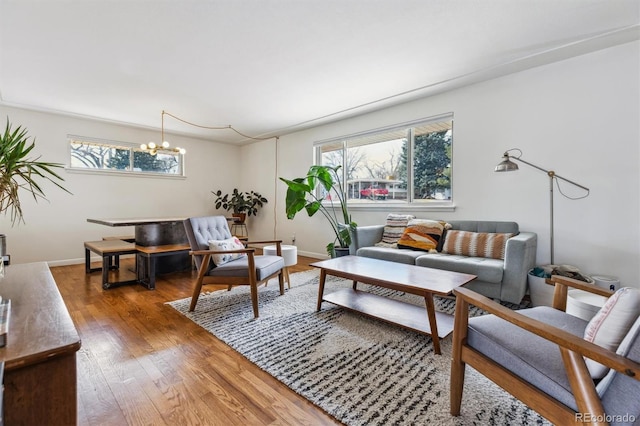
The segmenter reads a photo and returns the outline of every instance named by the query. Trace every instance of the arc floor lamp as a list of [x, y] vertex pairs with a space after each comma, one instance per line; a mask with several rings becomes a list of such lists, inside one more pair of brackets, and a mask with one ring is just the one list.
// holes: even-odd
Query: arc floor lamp
[[[570, 199], [575, 200], [587, 197], [589, 194], [589, 189], [586, 187], [575, 182], [558, 175], [554, 171], [545, 169], [522, 159], [521, 157], [522, 151], [517, 148], [506, 150], [503, 155], [503, 159], [495, 168], [494, 172], [502, 172], [515, 171], [519, 169], [518, 165], [513, 160], [520, 162], [543, 172], [546, 173], [549, 178], [550, 202], [550, 260], [551, 264], [554, 264], [554, 179], [560, 193], [560, 194]], [[558, 182], [560, 180], [569, 183], [586, 191], [584, 196], [572, 198], [563, 193]], [[517, 157], [510, 153], [514, 151], [518, 152]]]

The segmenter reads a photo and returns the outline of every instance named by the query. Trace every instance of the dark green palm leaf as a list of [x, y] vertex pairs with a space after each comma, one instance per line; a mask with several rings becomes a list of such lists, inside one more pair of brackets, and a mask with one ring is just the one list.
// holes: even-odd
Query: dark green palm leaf
[[62, 190], [69, 192], [60, 182], [65, 180], [53, 170], [57, 168], [64, 168], [63, 164], [38, 161], [39, 157], [32, 160], [27, 157], [35, 147], [35, 137], [29, 144], [29, 138], [26, 130], [19, 126], [13, 132], [8, 118], [5, 129], [0, 140], [0, 212], [10, 213], [13, 224], [20, 221], [24, 221], [19, 196], [20, 190], [25, 190], [31, 193], [36, 201], [41, 198], [46, 200], [46, 196], [39, 182], [43, 179], [51, 182]]

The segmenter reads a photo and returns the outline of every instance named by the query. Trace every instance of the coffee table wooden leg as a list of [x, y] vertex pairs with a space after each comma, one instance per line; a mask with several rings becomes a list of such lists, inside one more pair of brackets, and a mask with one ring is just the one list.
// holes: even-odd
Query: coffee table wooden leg
[[353, 290], [357, 290], [357, 285], [358, 281], [354, 280], [353, 279], [353, 283], [352, 286]]
[[429, 292], [425, 294], [425, 301], [427, 312], [431, 333], [432, 340], [434, 349], [434, 353], [439, 355], [441, 354], [440, 345], [437, 327], [433, 297], [432, 293]]
[[317, 307], [317, 311], [320, 311], [323, 297], [324, 288], [326, 276], [326, 270], [321, 268], [320, 273], [319, 283], [318, 296]]

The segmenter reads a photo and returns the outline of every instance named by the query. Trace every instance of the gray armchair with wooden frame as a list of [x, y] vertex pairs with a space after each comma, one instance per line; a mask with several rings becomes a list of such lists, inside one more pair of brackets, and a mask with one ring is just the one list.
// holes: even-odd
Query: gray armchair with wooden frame
[[[611, 291], [584, 282], [554, 275], [551, 280], [555, 283], [553, 307], [539, 307], [514, 311], [468, 289], [460, 288], [455, 290], [456, 304], [452, 354], [450, 409], [453, 416], [459, 415], [461, 410], [465, 371], [465, 366], [469, 365], [554, 424], [640, 424], [640, 317], [636, 317], [617, 351], [608, 350], [582, 338], [588, 322], [566, 313], [567, 289], [571, 287], [608, 297], [612, 295]], [[584, 356], [609, 368], [609, 372], [600, 381], [591, 378]], [[469, 304], [482, 308], [491, 314], [469, 318]]]
[[[235, 285], [249, 285], [253, 310], [255, 319], [259, 317], [258, 300], [258, 286], [272, 278], [278, 277], [280, 294], [284, 295], [284, 282], [283, 275], [284, 261], [281, 255], [281, 240], [245, 242], [245, 247], [229, 250], [210, 250], [211, 242], [223, 241], [232, 238], [226, 218], [222, 216], [191, 217], [184, 221], [185, 230], [192, 249], [192, 253], [198, 272], [194, 285], [192, 298], [189, 310], [194, 312], [203, 284], [216, 284], [227, 285], [229, 290]], [[260, 255], [255, 255], [255, 248], [249, 248], [253, 244], [276, 244], [276, 256]], [[218, 265], [214, 264], [213, 259], [214, 255], [242, 255], [241, 257]]]

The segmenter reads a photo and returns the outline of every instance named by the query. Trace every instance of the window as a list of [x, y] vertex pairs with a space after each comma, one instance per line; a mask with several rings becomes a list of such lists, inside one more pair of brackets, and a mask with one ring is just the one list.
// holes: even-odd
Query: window
[[322, 141], [315, 144], [316, 164], [334, 166], [341, 165], [342, 177], [347, 197], [352, 206], [360, 204], [364, 205], [398, 203], [417, 205], [434, 205], [451, 204], [453, 117], [452, 113], [440, 116], [364, 133], [327, 141]]
[[141, 150], [139, 145], [121, 142], [107, 141], [69, 135], [70, 157], [70, 168], [78, 170], [82, 169], [86, 170], [154, 175], [177, 176], [184, 176], [184, 155], [177, 152], [161, 151], [154, 155], [148, 152]]

